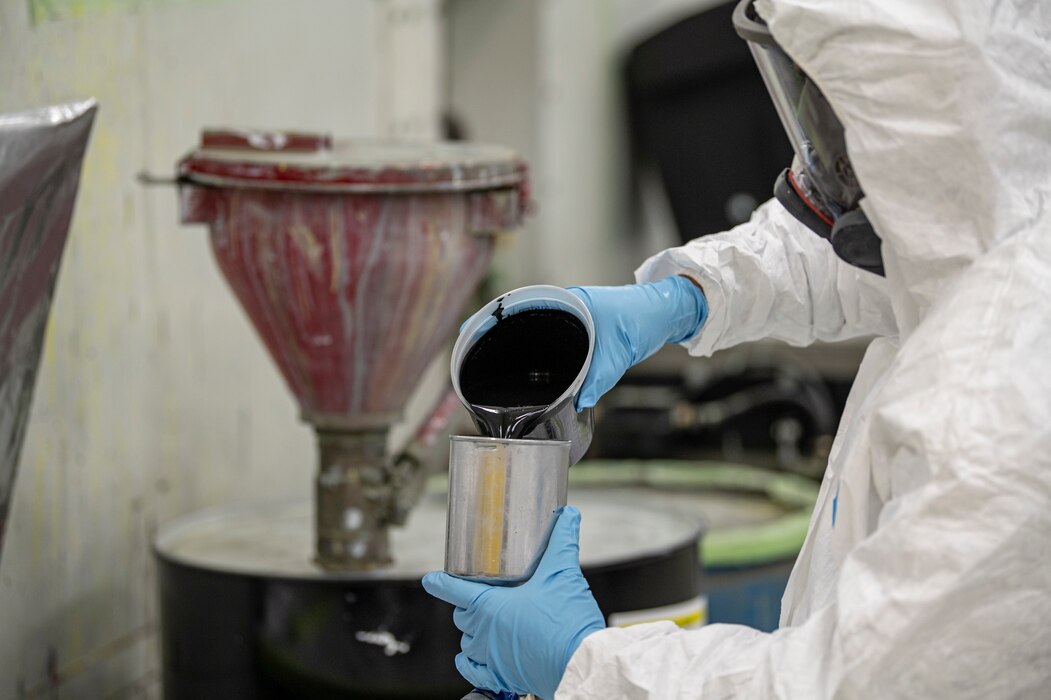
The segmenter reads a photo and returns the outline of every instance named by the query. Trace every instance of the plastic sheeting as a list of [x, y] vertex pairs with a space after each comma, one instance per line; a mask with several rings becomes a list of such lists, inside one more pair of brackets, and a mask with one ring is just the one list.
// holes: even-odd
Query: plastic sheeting
[[96, 108], [94, 100], [0, 116], [0, 557], [2, 553], [6, 520], [44, 339], [44, 334], [62, 253], [67, 239], [83, 159]]

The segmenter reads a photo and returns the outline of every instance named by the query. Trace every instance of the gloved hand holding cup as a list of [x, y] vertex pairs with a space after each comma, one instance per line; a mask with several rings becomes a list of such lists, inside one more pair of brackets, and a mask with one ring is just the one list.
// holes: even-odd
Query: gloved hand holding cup
[[477, 687], [497, 691], [509, 691], [522, 695], [531, 693], [547, 700], [552, 699], [573, 653], [587, 636], [605, 627], [604, 618], [581, 571], [579, 563], [579, 538], [580, 512], [568, 505], [559, 516], [544, 554], [531, 578], [520, 586], [493, 586], [436, 572], [424, 576], [423, 584], [428, 593], [455, 606], [454, 623], [464, 633], [461, 644], [462, 652], [454, 659], [459, 673]]

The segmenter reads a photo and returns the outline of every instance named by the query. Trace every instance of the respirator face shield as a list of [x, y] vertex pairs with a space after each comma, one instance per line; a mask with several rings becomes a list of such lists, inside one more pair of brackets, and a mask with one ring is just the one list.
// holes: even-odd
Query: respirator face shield
[[782, 172], [775, 184], [775, 196], [792, 214], [816, 233], [829, 240], [838, 255], [848, 263], [882, 276], [883, 268], [879, 239], [867, 218], [858, 205], [864, 194], [856, 178], [847, 152], [843, 126], [820, 89], [780, 47], [754, 9], [754, 0], [741, 0], [733, 15], [735, 30], [748, 44], [795, 154], [791, 167]]

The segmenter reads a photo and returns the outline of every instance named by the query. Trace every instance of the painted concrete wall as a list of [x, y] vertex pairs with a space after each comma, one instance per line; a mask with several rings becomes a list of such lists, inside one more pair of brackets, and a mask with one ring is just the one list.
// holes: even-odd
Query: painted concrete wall
[[315, 457], [310, 430], [298, 422], [296, 406], [214, 265], [203, 226], [179, 226], [172, 188], [142, 188], [134, 178], [142, 168], [165, 175], [206, 124], [321, 129], [344, 135], [435, 136], [441, 89], [442, 18], [439, 0], [143, 0], [58, 2], [34, 24], [28, 0], [0, 0], [0, 112], [95, 96], [100, 106], [57, 288], [0, 570], [0, 699], [157, 697], [155, 584], [148, 542], [158, 523], [203, 507], [244, 501], [309, 496]]
[[448, 104], [453, 114], [461, 116], [471, 138], [508, 144], [522, 153], [531, 164], [532, 190], [538, 207], [524, 229], [502, 241], [493, 266], [494, 293], [526, 284], [575, 284], [625, 281], [631, 270], [627, 257], [616, 248], [618, 203], [615, 92], [613, 59], [619, 12], [611, 0], [496, 2], [488, 0], [448, 0]]

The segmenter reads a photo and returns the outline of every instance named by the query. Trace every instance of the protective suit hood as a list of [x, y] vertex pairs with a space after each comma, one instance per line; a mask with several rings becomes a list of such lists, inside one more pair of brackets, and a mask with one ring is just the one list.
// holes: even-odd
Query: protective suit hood
[[783, 48], [821, 88], [845, 126], [848, 151], [866, 196], [861, 204], [883, 242], [889, 287], [900, 331], [906, 336], [967, 267], [1004, 240], [1027, 230], [1046, 229], [1051, 218], [1051, 121], [1050, 56], [1045, 49], [1051, 29], [1051, 5], [1038, 1], [1015, 3], [954, 0], [922, 4], [909, 0], [758, 0], [756, 7]]

